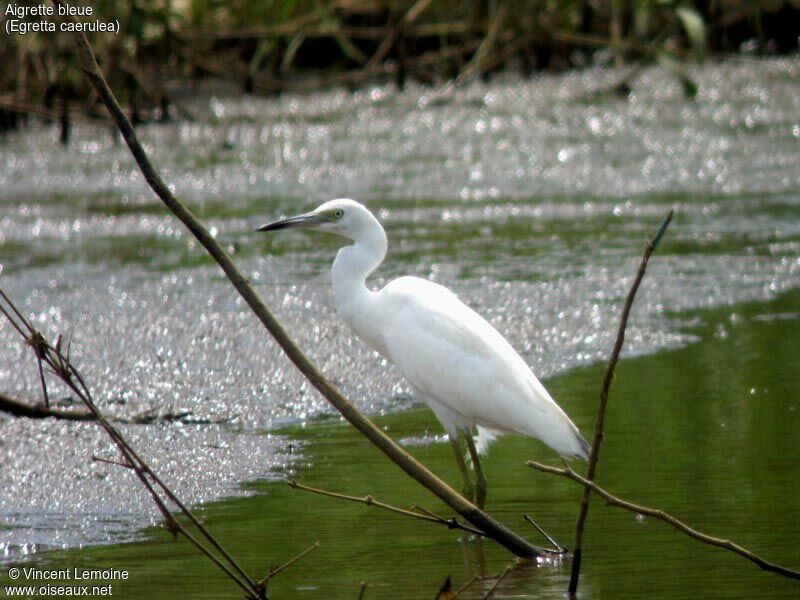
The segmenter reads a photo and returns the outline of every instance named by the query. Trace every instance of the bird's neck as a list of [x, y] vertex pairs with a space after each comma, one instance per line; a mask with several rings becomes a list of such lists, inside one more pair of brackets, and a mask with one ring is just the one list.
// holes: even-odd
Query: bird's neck
[[[354, 244], [341, 248], [337, 254], [332, 267], [332, 284], [338, 312], [343, 320], [369, 345], [376, 349], [379, 344], [378, 340], [374, 340], [374, 322], [370, 318], [376, 293], [369, 290], [366, 286], [366, 278], [383, 262], [387, 249], [387, 240], [384, 230], [375, 222], [376, 227], [363, 231]], [[372, 321], [373, 327], [365, 326]]]

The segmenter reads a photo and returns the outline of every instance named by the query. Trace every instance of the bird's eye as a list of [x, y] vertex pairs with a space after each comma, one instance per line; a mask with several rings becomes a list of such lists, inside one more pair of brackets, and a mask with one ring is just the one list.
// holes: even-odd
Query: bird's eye
[[334, 219], [337, 220], [342, 218], [344, 213], [345, 212], [341, 209], [334, 209], [331, 214]]

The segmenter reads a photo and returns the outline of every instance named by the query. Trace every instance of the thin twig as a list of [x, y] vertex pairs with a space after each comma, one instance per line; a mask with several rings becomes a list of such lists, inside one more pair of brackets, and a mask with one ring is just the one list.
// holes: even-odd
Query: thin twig
[[[0, 288], [0, 296], [17, 316], [19, 320], [15, 320], [7, 310], [3, 309], [3, 313], [34, 350], [38, 362], [47, 366], [52, 373], [71, 389], [87, 408], [92, 416], [107, 433], [125, 460], [121, 465], [133, 469], [137, 477], [147, 490], [165, 520], [165, 527], [174, 534], [180, 533], [220, 568], [240, 587], [251, 597], [260, 597], [255, 583], [221, 547], [206, 529], [197, 520], [191, 513], [160, 480], [145, 461], [141, 459], [124, 437], [105, 417], [96, 406], [89, 388], [81, 373], [61, 351], [61, 340], [54, 346], [22, 316], [8, 296]], [[229, 566], [224, 564], [200, 542], [176, 519], [154, 487], [154, 481], [181, 509], [199, 529], [204, 536], [223, 556], [239, 574], [234, 573]]]
[[483, 600], [491, 600], [494, 596], [497, 589], [501, 583], [512, 569], [512, 565], [507, 565], [503, 571], [493, 585], [487, 592], [483, 597]]
[[668, 524], [692, 538], [707, 544], [723, 548], [739, 555], [753, 562], [762, 569], [795, 579], [800, 579], [800, 572], [773, 563], [727, 539], [717, 538], [701, 532], [691, 527], [663, 510], [635, 504], [615, 496], [588, 479], [581, 476], [569, 467], [561, 468], [554, 467], [533, 461], [528, 461], [527, 465], [541, 472], [549, 473], [571, 479], [580, 484], [587, 490], [591, 490], [604, 499], [607, 503], [635, 513], [649, 516], [660, 520]]
[[2, 307], [3, 314], [14, 327], [25, 339], [27, 344], [32, 347], [36, 355], [38, 372], [43, 395], [45, 408], [49, 410], [50, 406], [49, 396], [44, 372], [42, 358], [43, 346], [45, 341], [42, 335], [33, 327], [28, 319], [21, 313], [4, 292], [0, 291], [3, 300], [12, 310], [19, 321], [19, 323]]
[[44, 339], [33, 327], [25, 316], [16, 307], [4, 291], [0, 290], [0, 295], [5, 303], [10, 307], [16, 318], [12, 317], [4, 306], [0, 305], [0, 309], [5, 317], [25, 340], [27, 344], [33, 348], [37, 359], [37, 364], [40, 383], [43, 393], [45, 409], [49, 411], [50, 407], [49, 397], [42, 362], [42, 346]]
[[134, 454], [136, 460], [141, 464], [143, 469], [165, 494], [191, 522], [201, 533], [206, 540], [222, 555], [239, 575], [252, 587], [256, 588], [257, 584], [244, 570], [238, 563], [216, 539], [204, 525], [194, 514], [155, 473], [149, 466], [136, 455], [131, 448], [131, 453]]
[[[16, 322], [15, 318], [11, 316], [4, 306], [0, 305], [0, 310], [6, 318], [9, 323], [14, 327], [21, 336], [27, 340], [28, 333]], [[5, 302], [10, 304], [10, 301], [2, 290], [0, 290], [0, 294]]]
[[[650, 258], [673, 217], [673, 211], [670, 210], [653, 237], [647, 244], [637, 272], [627, 297], [623, 308], [615, 342], [603, 377], [594, 435], [587, 470], [586, 479], [590, 481], [594, 479], [601, 444], [604, 434], [604, 423], [607, 403], [616, 365], [618, 361], [624, 342], [628, 319], [635, 297], [645, 273]], [[585, 488], [582, 494], [579, 513], [576, 522], [572, 564], [568, 592], [571, 597], [575, 596], [578, 584], [582, 557], [582, 538], [589, 506], [590, 490]]]
[[2, 298], [11, 309], [19, 320], [21, 325], [17, 324], [15, 320], [11, 317], [5, 309], [3, 309], [3, 313], [14, 326], [21, 335], [26, 336], [25, 331], [23, 331], [23, 326], [29, 335], [36, 332], [28, 319], [20, 312], [3, 290], [0, 290], [0, 295]]
[[38, 372], [40, 380], [40, 384], [42, 389], [45, 407], [49, 410], [50, 404], [49, 395], [43, 368], [43, 363], [41, 353], [42, 352], [39, 340], [32, 337], [32, 341], [36, 355], [37, 361]]
[[531, 516], [526, 514], [523, 518], [530, 524], [544, 537], [555, 547], [556, 553], [561, 554], [565, 554], [567, 551], [567, 549], [561, 545], [540, 526], [533, 520]]
[[[157, 477], [148, 464], [141, 459], [122, 435], [104, 417], [94, 403], [83, 377], [63, 356], [57, 355], [59, 362], [56, 373], [63, 373], [62, 380], [80, 397], [112, 439], [125, 459], [149, 493], [165, 519], [167, 530], [174, 534], [179, 533], [183, 536], [221, 569], [240, 587], [249, 595], [257, 591], [255, 583], [222, 548], [221, 552], [226, 560], [237, 570], [241, 578], [215, 556], [180, 523], [175, 518], [151, 483], [151, 479], [157, 483], [174, 502], [178, 499]], [[206, 529], [200, 525], [200, 532], [220, 551], [221, 547]], [[197, 527], [200, 523], [183, 504], [177, 501], [183, 513], [189, 517]], [[74, 380], [78, 381], [77, 386]]]
[[[529, 557], [541, 555], [542, 551], [464, 498], [450, 486], [423, 465], [358, 410], [318, 369], [288, 334], [223, 247], [217, 242], [207, 229], [174, 195], [156, 170], [138, 139], [132, 124], [120, 107], [98, 65], [93, 51], [85, 35], [79, 31], [74, 37], [82, 70], [104, 103], [149, 185], [165, 205], [188, 229], [218, 264], [242, 297], [289, 358], [315, 388], [364, 436], [410, 476], [480, 530], [518, 556]], [[64, 0], [51, 0], [61, 6]]]
[[422, 514], [437, 520], [442, 519], [436, 513], [418, 505], [414, 504], [412, 507], [412, 511], [417, 511], [417, 513], [422, 513]]
[[360, 583], [360, 587], [358, 596], [358, 600], [363, 600], [368, 583], [366, 580], [365, 580]]
[[101, 462], [107, 464], [124, 468], [129, 469], [134, 468], [130, 464], [124, 463], [110, 459], [104, 458], [96, 455], [92, 455], [92, 460], [96, 462]]
[[247, 582], [241, 581], [239, 577], [233, 572], [229, 566], [225, 564], [204, 545], [191, 534], [186, 528], [179, 524], [178, 531], [224, 572], [229, 578], [235, 582], [246, 592], [247, 598], [253, 598], [266, 599], [266, 596], [260, 593], [258, 589], [253, 590], [248, 584], [250, 583], [249, 576]]
[[290, 487], [301, 490], [321, 495], [377, 507], [391, 512], [418, 519], [447, 526], [450, 529], [459, 529], [479, 536], [486, 537], [485, 533], [479, 530], [460, 523], [453, 517], [446, 519], [430, 511], [414, 506], [419, 510], [425, 512], [423, 514], [393, 506], [376, 500], [370, 495], [363, 497], [353, 496], [311, 487], [299, 483], [293, 479], [287, 482]]
[[455, 592], [452, 596], [453, 600], [459, 596], [459, 595], [465, 591], [473, 584], [477, 581], [481, 580], [480, 576], [475, 575], [466, 582], [457, 590]]
[[263, 589], [265, 589], [267, 584], [274, 576], [300, 560], [308, 554], [320, 547], [320, 542], [316, 541], [315, 543], [294, 557], [290, 559], [281, 565], [270, 569], [269, 573], [260, 581], [258, 582], [258, 586]]

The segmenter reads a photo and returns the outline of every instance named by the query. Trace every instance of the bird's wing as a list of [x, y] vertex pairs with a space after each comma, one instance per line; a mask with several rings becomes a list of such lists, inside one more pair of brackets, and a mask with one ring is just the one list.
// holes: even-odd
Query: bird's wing
[[446, 288], [426, 280], [413, 277], [403, 277], [388, 284], [380, 293], [384, 308], [381, 330], [383, 345], [389, 358], [411, 385], [436, 402], [462, 417], [464, 422], [502, 431], [521, 433], [538, 437], [564, 455], [571, 455], [581, 444], [575, 439], [578, 430], [554, 401], [523, 360], [499, 332]]

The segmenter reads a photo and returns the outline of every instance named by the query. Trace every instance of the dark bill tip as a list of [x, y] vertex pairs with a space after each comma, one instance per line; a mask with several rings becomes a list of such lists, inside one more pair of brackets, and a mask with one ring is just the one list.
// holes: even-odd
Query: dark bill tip
[[256, 229], [256, 231], [263, 232], [274, 231], [291, 227], [281, 220], [276, 222], [270, 223], [262, 226]]
[[301, 228], [314, 227], [322, 222], [320, 216], [314, 213], [305, 214], [280, 220], [259, 227], [256, 231], [263, 232], [275, 231], [283, 229], [294, 228]]

